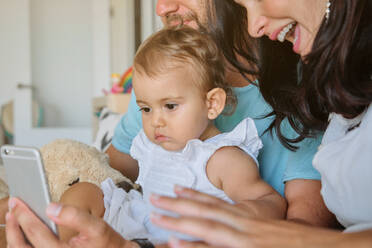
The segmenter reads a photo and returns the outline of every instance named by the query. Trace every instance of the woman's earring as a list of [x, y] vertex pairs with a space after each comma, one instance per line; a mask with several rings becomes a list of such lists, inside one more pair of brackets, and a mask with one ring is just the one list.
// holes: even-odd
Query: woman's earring
[[326, 14], [325, 15], [326, 21], [328, 21], [330, 14], [330, 7], [331, 5], [330, 0], [327, 0], [326, 5]]

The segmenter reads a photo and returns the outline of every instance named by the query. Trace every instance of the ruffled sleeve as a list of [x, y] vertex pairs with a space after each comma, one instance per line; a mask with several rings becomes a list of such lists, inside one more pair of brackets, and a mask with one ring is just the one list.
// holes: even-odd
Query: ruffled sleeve
[[261, 139], [259, 138], [257, 130], [254, 121], [250, 118], [246, 118], [239, 123], [232, 131], [227, 133], [223, 133], [219, 135], [214, 137], [207, 141], [215, 144], [220, 147], [227, 146], [237, 146], [243, 150], [253, 158], [256, 162], [258, 164], [257, 158], [259, 151], [263, 146]]
[[152, 150], [154, 145], [150, 142], [145, 134], [143, 129], [141, 129], [137, 136], [134, 138], [130, 149], [130, 154], [134, 159], [138, 160], [144, 157], [144, 153], [145, 154]]

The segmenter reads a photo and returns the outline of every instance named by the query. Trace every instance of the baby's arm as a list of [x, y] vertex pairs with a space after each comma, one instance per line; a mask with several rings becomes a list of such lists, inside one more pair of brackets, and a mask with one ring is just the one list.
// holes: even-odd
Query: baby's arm
[[[102, 217], [105, 211], [103, 199], [103, 193], [99, 187], [95, 185], [90, 183], [83, 182], [81, 183], [77, 183], [73, 185], [67, 190], [63, 194], [61, 197], [60, 202], [66, 205], [74, 206], [86, 211], [93, 215], [97, 217]], [[75, 232], [71, 230], [64, 227], [58, 227], [59, 235], [61, 240], [68, 240], [76, 234]]]
[[215, 152], [208, 162], [206, 170], [209, 179], [216, 187], [221, 189], [238, 205], [247, 210], [247, 214], [251, 216], [267, 218], [285, 218], [287, 204], [284, 198], [279, 195], [271, 186], [261, 179], [258, 168], [253, 158], [237, 147], [223, 147]]

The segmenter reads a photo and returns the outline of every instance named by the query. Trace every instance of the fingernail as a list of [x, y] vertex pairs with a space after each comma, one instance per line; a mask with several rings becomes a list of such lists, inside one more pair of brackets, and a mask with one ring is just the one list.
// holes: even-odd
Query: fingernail
[[7, 221], [8, 223], [8, 221], [10, 218], [10, 214], [8, 211], [5, 216], [6, 223]]
[[149, 196], [152, 198], [150, 199], [155, 201], [159, 200], [160, 196], [157, 194], [153, 193]]
[[8, 207], [10, 212], [16, 205], [16, 202], [14, 198], [9, 198], [8, 203]]
[[150, 214], [150, 218], [154, 220], [159, 220], [161, 217], [161, 215], [157, 213], [153, 212]]
[[181, 247], [181, 245], [180, 240], [173, 236], [172, 235], [169, 239], [169, 243], [171, 247], [176, 247], [174, 248]]
[[79, 240], [78, 236], [74, 236], [76, 237], [72, 237], [69, 241], [68, 244], [72, 246], [77, 246], [77, 244], [78, 244], [80, 240]]
[[174, 191], [177, 192], [182, 192], [184, 189], [185, 188], [179, 185], [175, 185], [174, 187]]
[[89, 239], [85, 236], [81, 235], [78, 236], [76, 236], [70, 239], [69, 244], [70, 245], [74, 247], [80, 247], [82, 246], [82, 242], [84, 242]]
[[62, 205], [54, 203], [53, 203], [49, 204], [49, 205], [46, 210], [46, 213], [51, 216], [58, 217], [62, 209]]

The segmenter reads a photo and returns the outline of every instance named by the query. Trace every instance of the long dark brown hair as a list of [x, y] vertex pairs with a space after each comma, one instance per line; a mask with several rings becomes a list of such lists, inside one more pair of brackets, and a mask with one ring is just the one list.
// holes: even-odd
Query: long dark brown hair
[[[291, 44], [287, 42], [283, 44], [272, 41], [264, 37], [259, 39], [255, 39], [249, 36], [247, 25], [247, 17], [245, 8], [237, 4], [233, 1], [221, 0], [214, 0], [210, 2], [209, 11], [209, 23], [207, 28], [228, 61], [238, 71], [244, 76], [247, 81], [256, 85], [262, 92], [266, 101], [274, 106], [273, 102], [282, 105], [282, 103], [277, 101], [274, 96], [281, 95], [285, 100], [286, 97], [282, 90], [287, 91], [293, 88], [297, 83], [297, 65], [299, 60], [299, 56], [292, 52]], [[277, 125], [275, 120], [266, 131], [271, 131], [275, 130], [282, 144], [291, 150], [296, 148], [286, 141], [285, 137], [281, 134], [280, 125]], [[274, 110], [266, 116], [261, 116], [264, 118], [276, 114]], [[259, 85], [252, 81], [255, 79], [259, 79]]]
[[[275, 119], [271, 126], [277, 130], [279, 135], [287, 144], [299, 142], [305, 138], [313, 135], [318, 131], [325, 130], [328, 124], [328, 114], [334, 112], [342, 115], [346, 118], [354, 118], [362, 113], [372, 101], [372, 0], [333, 0], [331, 7], [331, 13], [328, 21], [324, 20], [314, 41], [312, 50], [302, 61], [298, 83], [283, 87], [272, 80], [267, 80], [269, 71], [262, 71], [261, 90], [264, 97], [273, 108]], [[289, 139], [283, 136], [279, 128], [282, 122], [286, 117], [299, 135], [296, 139]]]
[[[214, 10], [216, 23], [213, 27], [214, 36], [228, 61], [242, 73], [254, 75], [259, 79], [260, 90], [265, 100], [272, 106], [273, 110], [269, 115], [275, 117], [268, 130], [275, 130], [280, 140], [287, 148], [296, 149], [295, 143], [302, 141], [305, 137], [311, 137], [326, 129], [328, 122], [329, 113], [334, 112], [342, 115], [346, 118], [353, 118], [361, 114], [369, 105], [372, 101], [372, 0], [332, 0], [329, 20], [323, 22], [314, 41], [312, 51], [301, 60], [291, 50], [291, 44], [273, 42], [266, 38], [259, 39], [259, 59], [257, 59], [256, 53], [249, 50], [256, 45], [247, 35], [246, 13], [243, 7], [239, 7], [234, 1], [214, 0], [211, 5]], [[294, 140], [284, 136], [281, 131], [281, 123], [286, 119], [299, 135]], [[241, 55], [249, 63], [240, 63], [235, 54]]]
[[241, 73], [246, 80], [251, 83], [255, 81], [248, 78], [257, 77], [259, 72], [258, 67], [259, 60], [258, 59], [258, 48], [259, 48], [257, 40], [252, 38], [249, 36], [246, 28], [242, 29], [241, 26], [246, 27], [247, 18], [245, 9], [232, 1], [220, 0], [213, 0], [209, 2], [207, 14], [208, 20], [206, 29], [214, 39], [226, 59], [234, 68], [232, 68]]

